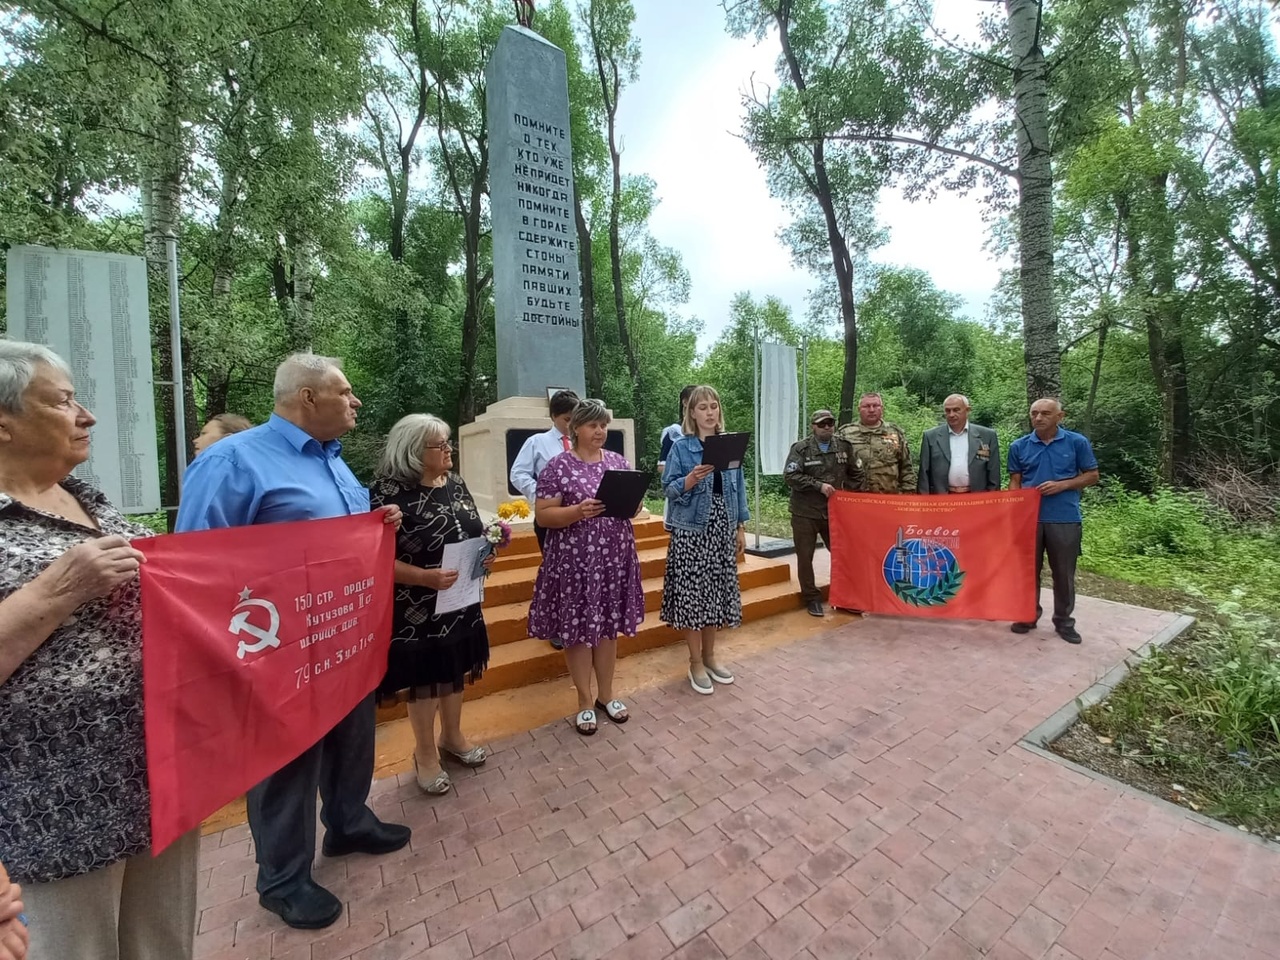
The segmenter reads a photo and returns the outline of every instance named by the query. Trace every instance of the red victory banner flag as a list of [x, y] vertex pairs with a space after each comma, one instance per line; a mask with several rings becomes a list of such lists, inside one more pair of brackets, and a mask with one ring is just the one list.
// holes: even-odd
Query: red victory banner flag
[[310, 748], [378, 685], [386, 669], [393, 605], [394, 528], [378, 512], [332, 519], [239, 527], [162, 536], [133, 541], [148, 559], [141, 569], [145, 733], [151, 798], [152, 844], [156, 853], [203, 819]]
[[832, 544], [830, 601], [833, 606], [876, 613], [935, 618], [1034, 621], [1037, 595], [1034, 554], [1040, 493], [1032, 488], [999, 492], [938, 496], [837, 493], [828, 498]]

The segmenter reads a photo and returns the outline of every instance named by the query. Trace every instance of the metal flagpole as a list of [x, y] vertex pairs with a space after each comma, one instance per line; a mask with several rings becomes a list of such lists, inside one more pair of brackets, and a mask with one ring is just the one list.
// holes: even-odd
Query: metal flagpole
[[801, 353], [802, 363], [802, 399], [800, 415], [799, 435], [803, 437], [806, 433], [806, 418], [810, 415], [807, 391], [807, 379], [808, 365], [807, 360], [808, 340], [807, 336], [802, 339], [802, 349]]
[[761, 466], [760, 459], [761, 455], [760, 442], [761, 431], [760, 426], [760, 411], [761, 407], [760, 382], [761, 348], [758, 330], [757, 331], [753, 361], [753, 378], [755, 409], [755, 420], [756, 446], [754, 459], [755, 473], [755, 549], [760, 550], [760, 488]]
[[178, 268], [176, 236], [170, 231], [165, 237], [168, 265], [168, 276], [170, 307], [170, 331], [171, 337], [173, 404], [174, 413], [175, 445], [177, 453], [176, 475], [180, 494], [186, 463], [185, 400], [183, 388], [183, 363], [182, 359]]

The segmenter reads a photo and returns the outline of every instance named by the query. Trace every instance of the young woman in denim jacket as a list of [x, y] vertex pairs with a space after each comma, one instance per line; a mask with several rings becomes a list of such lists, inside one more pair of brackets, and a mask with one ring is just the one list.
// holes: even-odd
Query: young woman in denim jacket
[[690, 655], [689, 680], [695, 693], [712, 695], [715, 683], [732, 684], [735, 676], [715, 657], [715, 644], [719, 629], [738, 627], [743, 616], [736, 564], [745, 547], [745, 523], [749, 519], [744, 478], [741, 468], [722, 472], [702, 463], [703, 438], [724, 431], [723, 416], [717, 392], [710, 386], [698, 386], [690, 394], [683, 420], [684, 435], [674, 442], [666, 460], [662, 481], [668, 508], [666, 523], [670, 536], [660, 617], [663, 621], [684, 632]]

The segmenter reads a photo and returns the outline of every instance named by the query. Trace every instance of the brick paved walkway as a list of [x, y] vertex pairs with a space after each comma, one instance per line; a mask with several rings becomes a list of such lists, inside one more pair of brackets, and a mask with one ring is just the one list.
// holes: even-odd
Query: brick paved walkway
[[1259, 960], [1280, 958], [1280, 853], [1227, 831], [1209, 829], [1139, 795], [1079, 774], [1018, 746], [1020, 737], [1172, 620], [1172, 616], [1100, 601], [1081, 601], [1082, 647], [1070, 647], [1048, 633], [1017, 638], [1002, 625], [947, 625], [871, 618], [734, 663], [740, 682], [701, 698], [677, 681], [633, 697], [631, 723], [581, 739], [563, 721], [493, 744], [494, 756], [480, 774], [455, 776], [455, 795], [432, 800], [419, 794], [408, 774], [375, 782], [376, 810], [414, 826], [412, 847], [392, 856], [321, 860], [315, 874], [348, 904], [341, 920], [325, 932], [292, 931], [256, 905], [248, 828], [235, 827], [204, 838], [198, 955], [205, 958], [570, 960], [679, 958], [761, 960], [965, 960], [984, 956], [999, 960]]

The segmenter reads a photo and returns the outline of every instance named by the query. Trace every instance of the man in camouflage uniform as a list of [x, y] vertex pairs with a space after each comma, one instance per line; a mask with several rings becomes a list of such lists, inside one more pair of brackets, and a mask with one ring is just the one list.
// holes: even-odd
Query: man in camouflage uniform
[[851, 444], [861, 462], [866, 481], [861, 489], [867, 492], [896, 494], [916, 492], [917, 480], [913, 471], [910, 453], [903, 431], [896, 425], [883, 420], [883, 401], [879, 394], [869, 393], [862, 396], [859, 403], [859, 423], [843, 425], [837, 435]]
[[784, 479], [790, 489], [790, 514], [797, 559], [797, 569], [803, 599], [811, 616], [824, 616], [821, 594], [816, 585], [813, 568], [813, 557], [819, 535], [827, 549], [831, 549], [827, 498], [837, 490], [860, 490], [864, 479], [860, 461], [849, 442], [834, 437], [836, 419], [830, 410], [823, 409], [812, 414], [812, 436], [795, 443], [790, 449], [784, 471]]

